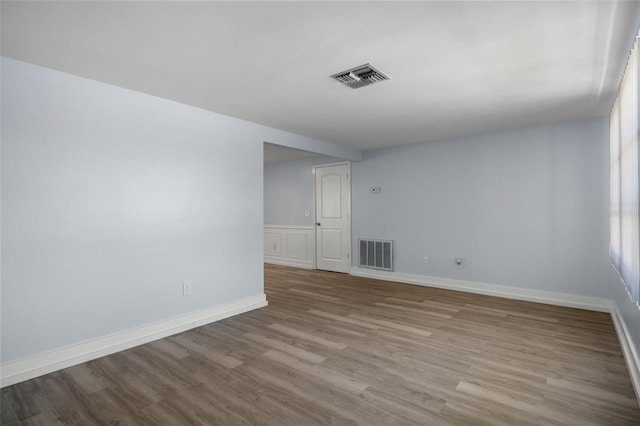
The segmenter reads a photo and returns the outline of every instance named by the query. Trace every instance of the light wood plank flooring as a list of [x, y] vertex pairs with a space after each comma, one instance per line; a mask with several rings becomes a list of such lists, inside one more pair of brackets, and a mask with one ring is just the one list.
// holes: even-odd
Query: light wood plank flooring
[[299, 425], [640, 425], [640, 412], [609, 314], [357, 278], [346, 275], [266, 265], [264, 280], [270, 306], [3, 389], [1, 393], [2, 425]]

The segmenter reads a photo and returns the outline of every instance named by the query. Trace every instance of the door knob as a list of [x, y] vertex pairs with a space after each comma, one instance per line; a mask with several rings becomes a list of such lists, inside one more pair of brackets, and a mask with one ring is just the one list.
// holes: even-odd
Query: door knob
[[316, 222], [316, 223], [317, 226], [321, 226], [321, 223], [320, 222]]

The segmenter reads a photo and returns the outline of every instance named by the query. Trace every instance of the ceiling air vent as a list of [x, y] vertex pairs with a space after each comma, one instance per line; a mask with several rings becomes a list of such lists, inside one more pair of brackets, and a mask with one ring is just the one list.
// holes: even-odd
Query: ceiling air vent
[[379, 71], [369, 64], [365, 64], [333, 75], [330, 77], [354, 89], [390, 79], [391, 78]]

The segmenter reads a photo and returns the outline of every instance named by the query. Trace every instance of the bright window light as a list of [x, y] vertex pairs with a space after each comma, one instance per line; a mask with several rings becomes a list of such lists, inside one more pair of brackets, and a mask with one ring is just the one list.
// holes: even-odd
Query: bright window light
[[610, 259], [612, 264], [619, 274], [632, 300], [638, 305], [640, 289], [640, 260], [639, 193], [638, 108], [638, 38], [633, 46], [622, 80], [618, 94], [611, 111], [610, 121]]

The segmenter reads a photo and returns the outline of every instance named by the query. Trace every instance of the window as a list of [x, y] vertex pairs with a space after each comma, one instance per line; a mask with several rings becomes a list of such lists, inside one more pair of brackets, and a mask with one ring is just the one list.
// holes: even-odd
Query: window
[[618, 272], [633, 301], [638, 304], [640, 289], [640, 260], [639, 195], [639, 178], [638, 167], [639, 161], [638, 138], [638, 40], [636, 39], [623, 76], [618, 95], [611, 110], [610, 123], [610, 261]]

